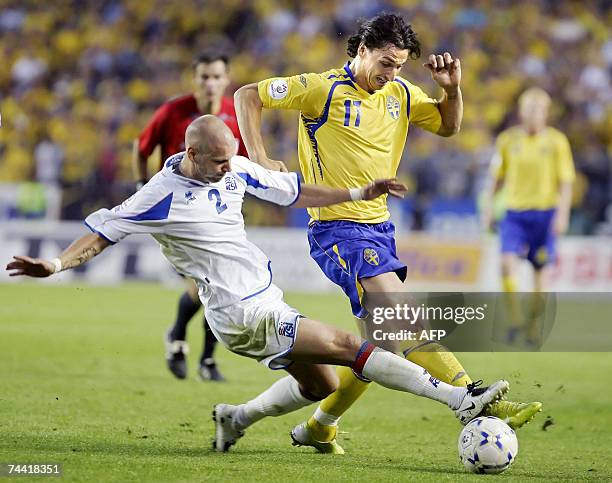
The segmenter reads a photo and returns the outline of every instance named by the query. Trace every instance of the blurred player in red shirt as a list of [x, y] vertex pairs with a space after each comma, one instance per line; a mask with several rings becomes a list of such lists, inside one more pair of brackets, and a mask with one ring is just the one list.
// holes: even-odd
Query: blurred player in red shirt
[[[192, 63], [194, 90], [192, 94], [181, 96], [170, 100], [159, 107], [134, 144], [133, 155], [133, 167], [138, 189], [148, 180], [147, 171], [147, 160], [159, 144], [161, 150], [158, 171], [168, 157], [185, 149], [184, 143], [186, 127], [196, 118], [205, 114], [213, 114], [221, 118], [231, 130], [238, 144], [238, 155], [248, 156], [241, 139], [232, 98], [223, 96], [230, 82], [228, 73], [229, 67], [229, 58], [222, 53], [201, 53]], [[189, 322], [201, 306], [195, 283], [189, 279], [187, 290], [179, 300], [177, 315], [174, 325], [166, 333], [166, 358], [169, 370], [180, 380], [187, 377], [186, 358], [188, 347], [186, 341], [186, 329]], [[222, 381], [223, 377], [218, 370], [213, 355], [217, 340], [204, 319], [204, 345], [197, 374], [204, 380]]]

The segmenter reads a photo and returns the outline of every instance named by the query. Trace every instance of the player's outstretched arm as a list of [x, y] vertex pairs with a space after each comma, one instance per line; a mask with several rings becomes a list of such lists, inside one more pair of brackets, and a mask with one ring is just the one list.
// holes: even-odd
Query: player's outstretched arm
[[237, 90], [234, 95], [235, 108], [240, 132], [251, 161], [255, 162], [267, 169], [277, 171], [288, 172], [285, 164], [281, 161], [269, 159], [266, 153], [262, 135], [261, 134], [261, 112], [263, 108], [263, 104], [259, 96], [257, 83], [252, 83], [244, 86]]
[[25, 256], [14, 256], [12, 261], [7, 264], [6, 270], [10, 271], [9, 276], [20, 276], [22, 275], [39, 278], [44, 278], [63, 270], [74, 268], [83, 264], [103, 251], [110, 243], [106, 240], [95, 233], [91, 233], [84, 236], [73, 242], [59, 257], [52, 260], [47, 260], [39, 258], [33, 258]]
[[406, 186], [396, 181], [396, 179], [379, 179], [361, 188], [347, 189], [337, 189], [319, 185], [312, 185], [308, 184], [302, 185], [300, 195], [293, 207], [321, 207], [349, 201], [367, 200], [371, 200], [385, 194], [389, 194], [395, 197], [402, 198], [407, 190]]

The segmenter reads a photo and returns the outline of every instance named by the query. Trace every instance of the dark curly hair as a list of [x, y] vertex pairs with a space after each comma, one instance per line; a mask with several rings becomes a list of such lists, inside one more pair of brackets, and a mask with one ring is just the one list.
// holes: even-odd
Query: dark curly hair
[[347, 54], [352, 58], [356, 57], [359, 45], [363, 42], [368, 49], [382, 48], [389, 43], [400, 49], [408, 49], [410, 58], [415, 59], [419, 58], [421, 54], [420, 43], [415, 32], [412, 29], [411, 25], [407, 24], [400, 15], [384, 12], [370, 19], [360, 21], [358, 32], [350, 37], [348, 41]]

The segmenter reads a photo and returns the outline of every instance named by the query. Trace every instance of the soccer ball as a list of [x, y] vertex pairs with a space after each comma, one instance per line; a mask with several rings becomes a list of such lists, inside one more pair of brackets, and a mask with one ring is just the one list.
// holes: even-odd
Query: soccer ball
[[481, 473], [494, 474], [503, 472], [512, 464], [518, 453], [518, 442], [515, 432], [505, 423], [501, 419], [490, 416], [474, 418], [464, 427], [459, 436], [458, 445], [459, 457], [465, 468], [474, 473]]

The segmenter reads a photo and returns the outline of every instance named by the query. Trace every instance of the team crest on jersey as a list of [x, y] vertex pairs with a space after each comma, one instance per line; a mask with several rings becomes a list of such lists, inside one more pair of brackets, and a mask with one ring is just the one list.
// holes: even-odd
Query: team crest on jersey
[[399, 118], [400, 114], [400, 101], [396, 98], [393, 96], [387, 96], [387, 98], [386, 107], [391, 116], [393, 120], [397, 120]]
[[364, 260], [369, 264], [374, 266], [378, 266], [380, 262], [379, 257], [377, 253], [374, 249], [370, 248], [366, 248], [363, 253]]
[[278, 331], [279, 335], [293, 338], [295, 334], [295, 326], [294, 322], [282, 322], [279, 326]]
[[190, 189], [189, 191], [185, 192], [185, 198], [188, 204], [196, 200], [196, 196], [194, 194]]
[[230, 175], [225, 178], [226, 189], [230, 191], [232, 190], [236, 190], [237, 189], [237, 185], [234, 177]]

